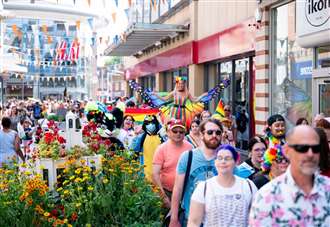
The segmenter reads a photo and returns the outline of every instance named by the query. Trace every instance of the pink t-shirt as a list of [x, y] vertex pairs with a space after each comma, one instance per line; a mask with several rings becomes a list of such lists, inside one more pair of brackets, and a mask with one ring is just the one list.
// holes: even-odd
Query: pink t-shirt
[[161, 145], [157, 148], [153, 159], [153, 164], [161, 165], [160, 176], [160, 180], [162, 184], [163, 188], [164, 188], [169, 191], [172, 191], [173, 189], [175, 179], [176, 171], [176, 167], [181, 154], [185, 151], [193, 149], [192, 145], [184, 139], [182, 146], [179, 147], [174, 145], [170, 140]]

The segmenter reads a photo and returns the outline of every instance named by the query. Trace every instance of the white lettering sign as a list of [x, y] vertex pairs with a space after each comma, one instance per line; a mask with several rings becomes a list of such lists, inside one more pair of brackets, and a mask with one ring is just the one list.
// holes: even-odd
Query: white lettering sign
[[330, 0], [307, 0], [305, 4], [305, 15], [307, 20], [309, 24], [315, 27], [317, 27], [321, 26], [327, 22], [330, 18], [329, 7], [330, 9]]
[[296, 2], [296, 17], [297, 37], [297, 41], [300, 46], [305, 47], [311, 47], [316, 46], [330, 42], [330, 0], [300, 0]]

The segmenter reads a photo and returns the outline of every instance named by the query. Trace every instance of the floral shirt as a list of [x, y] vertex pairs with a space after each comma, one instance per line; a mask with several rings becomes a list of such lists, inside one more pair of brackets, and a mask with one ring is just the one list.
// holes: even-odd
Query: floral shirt
[[330, 226], [330, 179], [315, 173], [314, 180], [314, 185], [310, 194], [306, 195], [296, 184], [291, 174], [290, 165], [285, 174], [282, 175], [273, 180], [260, 189], [256, 194], [251, 209], [249, 221], [249, 226], [257, 227], [276, 226], [289, 226], [310, 227], [314, 226], [323, 227]]

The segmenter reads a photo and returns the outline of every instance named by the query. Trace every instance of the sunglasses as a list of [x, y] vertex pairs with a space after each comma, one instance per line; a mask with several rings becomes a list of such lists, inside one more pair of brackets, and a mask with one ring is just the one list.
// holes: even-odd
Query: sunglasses
[[224, 109], [224, 111], [230, 112], [232, 110], [228, 109]]
[[215, 133], [216, 136], [220, 136], [222, 133], [222, 131], [220, 130], [207, 130], [205, 131], [207, 135], [211, 135]]
[[177, 134], [178, 134], [178, 133], [182, 135], [183, 134], [185, 134], [185, 132], [181, 130], [172, 130], [172, 133]]
[[292, 148], [299, 153], [307, 153], [310, 148], [311, 148], [313, 153], [315, 154], [320, 153], [321, 147], [321, 145], [319, 144], [315, 145], [301, 144], [289, 144], [291, 145], [287, 145]]
[[289, 160], [287, 158], [283, 157], [278, 157], [280, 158], [276, 158], [275, 161], [277, 164], [284, 163], [282, 162], [286, 163], [289, 163]]

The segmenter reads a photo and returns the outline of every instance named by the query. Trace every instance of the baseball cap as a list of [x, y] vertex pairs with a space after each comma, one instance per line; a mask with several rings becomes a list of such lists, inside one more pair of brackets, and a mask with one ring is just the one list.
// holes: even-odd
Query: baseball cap
[[184, 129], [185, 131], [186, 129], [186, 128], [183, 122], [179, 119], [173, 119], [169, 121], [167, 125], [168, 125], [168, 129], [171, 130], [176, 127], [180, 127]]

